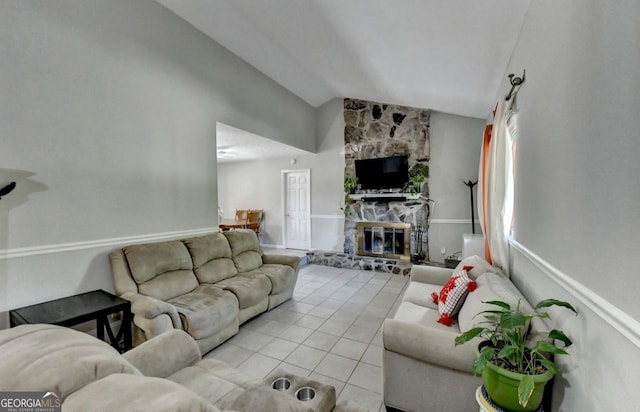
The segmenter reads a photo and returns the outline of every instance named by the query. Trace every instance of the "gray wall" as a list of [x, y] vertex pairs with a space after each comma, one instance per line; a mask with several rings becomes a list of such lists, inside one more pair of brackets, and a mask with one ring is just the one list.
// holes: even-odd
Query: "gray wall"
[[[435, 202], [435, 208], [429, 231], [429, 254], [432, 261], [443, 262], [444, 257], [461, 251], [463, 233], [472, 233], [470, 194], [469, 189], [462, 181], [477, 181], [481, 146], [485, 124], [485, 120], [459, 116], [432, 111], [430, 132], [431, 148], [430, 173], [430, 196]], [[474, 204], [477, 205], [477, 186], [474, 186]], [[481, 233], [480, 225], [476, 222], [476, 233]], [[475, 221], [478, 222], [477, 211], [474, 211]], [[444, 255], [440, 251], [444, 247], [446, 251]]]
[[[323, 250], [342, 250], [344, 238], [344, 217], [340, 209], [343, 200], [344, 132], [343, 99], [335, 99], [317, 108], [316, 134], [318, 141], [317, 153], [299, 157], [295, 166], [291, 166], [289, 158], [222, 164], [218, 164], [219, 188], [219, 202], [227, 216], [231, 218], [236, 208], [256, 207], [265, 208], [265, 220], [261, 234], [261, 242], [266, 246], [282, 247], [282, 200], [281, 171], [293, 169], [311, 169], [311, 186], [312, 248]], [[471, 233], [469, 191], [461, 180], [476, 180], [485, 120], [432, 112], [430, 132], [431, 148], [430, 175], [430, 197], [436, 201], [436, 208], [430, 231], [430, 252], [432, 260], [442, 262], [444, 257], [439, 251], [443, 245], [449, 254], [462, 250], [462, 233]], [[240, 178], [246, 185], [240, 188], [236, 185]]]
[[[315, 110], [154, 1], [21, 1], [5, 0], [0, 3], [0, 42], [2, 49], [0, 88], [3, 97], [0, 103], [0, 186], [17, 179], [18, 188], [0, 201], [0, 311], [97, 288], [113, 289], [107, 253], [123, 244], [200, 233], [216, 228], [217, 191], [215, 126], [218, 121], [307, 150], [315, 150]], [[0, 319], [0, 327], [6, 326], [6, 312]]]
[[[344, 166], [344, 127], [342, 99], [333, 99], [316, 109], [317, 153], [296, 157], [296, 164], [291, 166], [290, 157], [257, 161], [218, 164], [219, 187], [218, 185], [219, 201], [227, 217], [232, 217], [236, 208], [256, 207], [265, 209], [265, 218], [261, 232], [261, 242], [264, 246], [283, 247], [282, 198], [282, 170], [309, 169], [311, 174], [311, 188], [312, 248], [324, 250], [342, 250], [344, 217], [340, 209], [342, 205]], [[238, 185], [239, 178], [244, 182], [243, 188]]]
[[[575, 340], [569, 356], [562, 360], [564, 375], [554, 386], [554, 411], [632, 410], [640, 405], [640, 305], [637, 298], [640, 287], [638, 246], [640, 190], [640, 141], [638, 137], [640, 97], [640, 56], [638, 49], [640, 6], [639, 2], [561, 1], [542, 0], [532, 2], [518, 43], [506, 73], [521, 74], [526, 67], [526, 81], [517, 97], [520, 111], [516, 161], [516, 195], [512, 271], [514, 280], [533, 301], [550, 297], [566, 298], [577, 306], [580, 316], [559, 316], [556, 323]], [[500, 92], [510, 90], [505, 80]]]

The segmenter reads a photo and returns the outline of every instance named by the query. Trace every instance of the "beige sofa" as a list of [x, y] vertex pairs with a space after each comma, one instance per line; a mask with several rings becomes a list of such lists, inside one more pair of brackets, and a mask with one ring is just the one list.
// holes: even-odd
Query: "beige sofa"
[[[314, 402], [302, 402], [291, 396], [271, 389], [267, 382], [249, 377], [221, 362], [213, 359], [201, 359], [201, 354], [193, 339], [183, 331], [173, 330], [156, 337], [121, 355], [108, 344], [85, 333], [54, 325], [24, 325], [0, 331], [0, 392], [55, 392], [65, 412], [83, 411], [153, 411], [164, 412], [195, 411], [218, 412], [222, 411], [309, 412]], [[351, 402], [342, 402], [335, 406], [335, 390], [330, 386], [304, 380], [303, 384], [320, 388], [325, 386], [333, 396], [323, 409], [312, 407], [314, 411], [363, 412], [367, 410]]]
[[174, 328], [184, 330], [195, 339], [201, 351], [205, 353], [237, 333], [240, 325], [251, 318], [275, 307], [291, 297], [296, 284], [300, 260], [291, 256], [267, 255], [262, 252], [255, 232], [248, 230], [235, 230], [186, 239], [128, 246], [109, 254], [116, 293], [120, 296], [132, 302], [135, 345]]
[[[462, 332], [470, 329], [484, 318], [475, 314], [492, 307], [482, 302], [498, 300], [514, 303], [520, 300], [531, 309], [530, 305], [513, 284], [501, 271], [477, 256], [462, 259], [456, 270], [424, 266], [413, 266], [411, 274], [411, 280], [393, 319], [387, 319], [383, 325], [383, 393], [385, 406], [408, 412], [433, 411], [477, 411], [478, 407], [474, 396], [476, 388], [481, 385], [481, 377], [471, 374], [471, 366], [475, 356], [475, 349], [481, 338], [456, 347], [453, 340]], [[440, 316], [437, 305], [433, 303], [431, 296], [432, 292], [438, 293], [454, 271], [467, 265], [474, 266], [468, 273], [476, 280], [477, 288], [469, 293], [460, 310], [455, 325], [447, 326], [437, 322]], [[537, 338], [546, 332], [546, 325], [537, 317], [531, 324], [533, 332], [531, 338]]]

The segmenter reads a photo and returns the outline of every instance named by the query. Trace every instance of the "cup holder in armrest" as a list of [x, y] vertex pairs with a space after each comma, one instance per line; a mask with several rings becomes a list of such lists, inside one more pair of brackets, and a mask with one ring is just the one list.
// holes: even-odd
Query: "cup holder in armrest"
[[288, 390], [291, 386], [291, 382], [288, 378], [284, 377], [281, 377], [274, 380], [271, 385], [272, 388], [278, 391], [284, 391]]
[[247, 412], [263, 411], [267, 402], [278, 403], [274, 407], [267, 410], [282, 411], [330, 412], [335, 408], [336, 392], [334, 387], [302, 376], [298, 376], [281, 369], [277, 369], [264, 378], [261, 385], [256, 389], [247, 389], [245, 394], [241, 395], [244, 399], [237, 400], [230, 409]]
[[299, 389], [295, 392], [295, 398], [301, 401], [309, 401], [313, 399], [315, 397], [316, 391], [311, 387], [306, 386]]

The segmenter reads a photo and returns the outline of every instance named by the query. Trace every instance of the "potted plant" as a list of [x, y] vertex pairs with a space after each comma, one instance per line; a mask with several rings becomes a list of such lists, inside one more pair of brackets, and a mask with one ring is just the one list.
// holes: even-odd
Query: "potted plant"
[[344, 191], [345, 195], [344, 200], [344, 205], [341, 209], [347, 217], [350, 213], [350, 205], [354, 202], [350, 195], [351, 194], [355, 193], [358, 186], [358, 178], [356, 177], [348, 176], [344, 178]]
[[407, 184], [406, 189], [407, 190], [412, 194], [416, 194], [420, 193], [422, 188], [422, 184], [426, 179], [424, 175], [420, 174], [417, 175], [413, 176], [412, 176]]
[[412, 169], [409, 174], [409, 179], [407, 183], [403, 188], [403, 191], [408, 192], [412, 194], [417, 194], [421, 193], [423, 183], [424, 183], [429, 175], [429, 169], [428, 165], [424, 164], [418, 163]]
[[566, 347], [572, 344], [571, 340], [561, 331], [555, 329], [549, 332], [547, 337], [534, 342], [529, 342], [529, 322], [535, 318], [551, 318], [543, 309], [553, 306], [563, 307], [577, 313], [569, 303], [553, 299], [539, 301], [532, 313], [524, 313], [521, 302], [513, 306], [503, 301], [485, 301], [497, 309], [483, 311], [476, 315], [484, 315], [485, 319], [480, 325], [463, 333], [455, 339], [455, 344], [460, 345], [478, 336], [485, 340], [478, 346], [478, 355], [472, 366], [473, 373], [482, 375], [483, 383], [491, 399], [501, 407], [514, 411], [529, 411], [536, 410], [542, 401], [544, 386], [554, 375], [559, 376], [560, 372], [553, 361], [549, 356], [567, 354], [565, 350], [557, 346], [554, 342], [559, 341]]

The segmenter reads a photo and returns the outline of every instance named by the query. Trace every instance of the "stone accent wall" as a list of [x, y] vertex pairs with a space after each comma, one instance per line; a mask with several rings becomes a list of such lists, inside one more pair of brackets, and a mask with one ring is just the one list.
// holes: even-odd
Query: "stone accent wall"
[[[428, 179], [428, 163], [430, 155], [429, 134], [430, 110], [347, 98], [344, 102], [345, 138], [345, 177], [355, 177], [355, 160], [403, 155], [408, 155], [409, 176], [424, 174]], [[345, 237], [344, 252], [353, 254], [357, 248], [356, 241], [356, 221], [396, 222], [409, 223], [412, 227], [412, 256], [418, 254], [428, 259], [428, 244], [427, 233], [430, 209], [427, 199], [429, 191], [427, 178], [421, 189], [421, 199], [406, 201], [377, 201], [373, 202], [355, 201], [345, 212]], [[414, 232], [418, 229], [424, 230], [422, 242], [415, 242]]]
[[[345, 139], [345, 176], [355, 177], [355, 160], [403, 155], [408, 155], [410, 177], [420, 173], [428, 175], [428, 163], [430, 155], [429, 134], [430, 110], [351, 99], [344, 99]], [[423, 185], [422, 192], [423, 196], [428, 197], [428, 181]]]
[[[430, 209], [429, 202], [423, 199], [400, 201], [358, 201], [352, 204], [350, 214], [345, 220], [345, 236], [344, 253], [353, 253], [357, 250], [356, 237], [357, 231], [356, 224], [361, 221], [372, 222], [391, 222], [406, 223], [410, 224], [412, 229], [411, 244], [411, 253], [412, 257], [417, 254], [421, 255], [421, 260], [428, 260], [428, 238], [426, 234], [428, 227]], [[423, 230], [422, 242], [418, 242], [415, 235], [417, 230]]]

